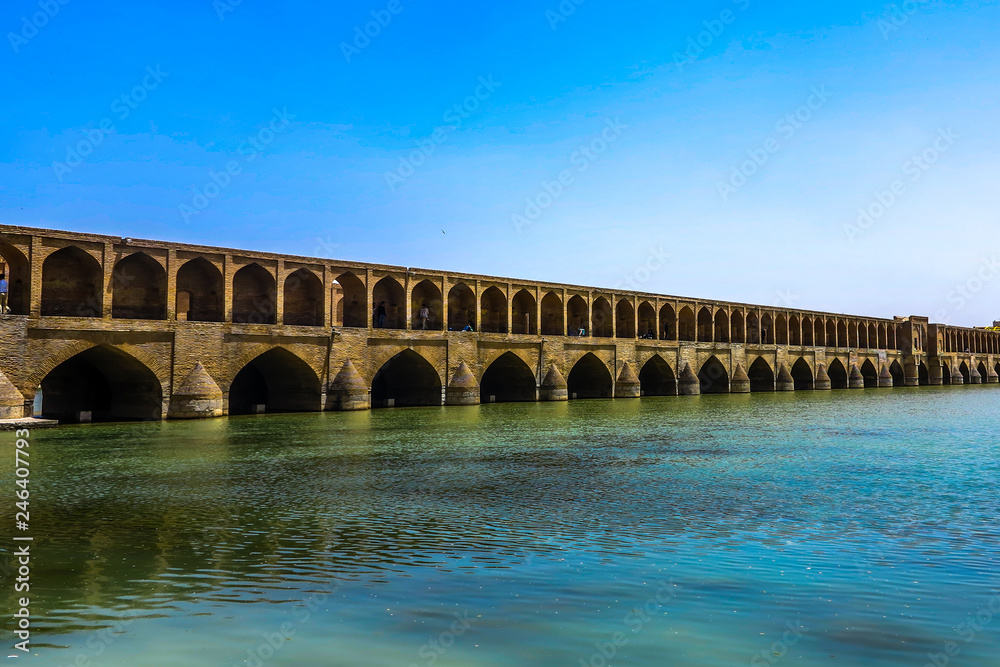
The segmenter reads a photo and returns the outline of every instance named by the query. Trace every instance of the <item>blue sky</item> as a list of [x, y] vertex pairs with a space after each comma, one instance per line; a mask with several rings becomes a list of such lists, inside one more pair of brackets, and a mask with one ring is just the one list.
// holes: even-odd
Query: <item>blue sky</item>
[[1000, 7], [997, 2], [840, 2], [814, 6], [746, 0], [674, 4], [626, 1], [459, 3], [405, 0], [319, 4], [221, 0], [131, 3], [14, 0], [3, 8], [0, 78], [8, 99], [0, 111], [0, 222], [584, 284], [880, 316], [920, 314], [955, 324], [983, 325], [1000, 316], [1000, 229], [996, 200], [1000, 138]]

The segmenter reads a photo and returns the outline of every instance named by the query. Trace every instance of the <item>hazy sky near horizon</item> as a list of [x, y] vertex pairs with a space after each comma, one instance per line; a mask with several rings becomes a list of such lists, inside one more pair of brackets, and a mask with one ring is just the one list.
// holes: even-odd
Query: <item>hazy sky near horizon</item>
[[984, 325], [1000, 318], [1000, 229], [996, 196], [1000, 179], [1000, 2], [847, 2], [810, 5], [743, 0], [685, 3], [585, 0], [490, 4], [395, 0], [321, 4], [220, 0], [131, 3], [13, 0], [3, 8], [0, 78], [8, 97], [0, 112], [0, 223], [15, 224], [583, 284], [880, 316], [919, 314], [955, 324]]

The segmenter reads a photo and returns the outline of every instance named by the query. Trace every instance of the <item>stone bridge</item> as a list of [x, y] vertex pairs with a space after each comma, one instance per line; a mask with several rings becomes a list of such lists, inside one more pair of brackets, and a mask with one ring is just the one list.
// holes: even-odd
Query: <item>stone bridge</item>
[[924, 317], [874, 318], [400, 267], [0, 225], [0, 249], [10, 286], [9, 313], [0, 317], [0, 418], [28, 417], [38, 396], [42, 415], [65, 422], [207, 417], [264, 412], [346, 410], [380, 407], [738, 392], [847, 389], [997, 382], [1000, 369], [1000, 332], [932, 324]]

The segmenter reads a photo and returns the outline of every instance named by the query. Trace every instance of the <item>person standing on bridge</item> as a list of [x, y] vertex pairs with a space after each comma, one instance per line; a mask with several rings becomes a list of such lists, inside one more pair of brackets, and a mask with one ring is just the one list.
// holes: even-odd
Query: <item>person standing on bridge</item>
[[386, 309], [384, 301], [380, 301], [376, 309], [375, 316], [375, 328], [384, 328], [384, 325], [386, 317]]
[[424, 330], [428, 329], [427, 325], [430, 315], [429, 309], [426, 303], [424, 303], [419, 311], [419, 317], [421, 324], [421, 329]]
[[0, 314], [5, 314], [10, 313], [10, 309], [8, 305], [8, 293], [9, 289], [8, 282], [6, 279], [5, 274], [0, 273]]

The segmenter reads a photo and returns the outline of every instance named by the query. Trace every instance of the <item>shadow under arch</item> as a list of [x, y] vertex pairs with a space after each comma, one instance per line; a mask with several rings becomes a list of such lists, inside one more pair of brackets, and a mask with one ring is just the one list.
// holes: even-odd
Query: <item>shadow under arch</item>
[[45, 418], [58, 420], [63, 423], [76, 423], [87, 420], [86, 413], [90, 413], [89, 420], [94, 422], [158, 420], [162, 418], [163, 388], [158, 378], [150, 368], [128, 353], [107, 345], [98, 345], [78, 353], [53, 368], [41, 381], [42, 406], [41, 415]]
[[404, 350], [386, 361], [374, 376], [371, 389], [371, 408], [422, 406], [440, 406], [442, 402], [442, 385], [440, 377], [430, 362], [412, 350]]
[[613, 385], [614, 381], [610, 372], [605, 364], [592, 353], [586, 353], [573, 367], [567, 379], [569, 397], [579, 399], [608, 398], [613, 397]]
[[23, 252], [5, 240], [0, 239], [0, 256], [6, 266], [6, 272], [5, 277], [8, 282], [8, 300], [7, 304], [11, 314], [28, 314], [30, 299], [29, 294], [31, 281], [29, 263]]
[[746, 372], [750, 380], [750, 388], [751, 392], [775, 392], [776, 378], [774, 370], [766, 359], [759, 355]]
[[893, 379], [893, 387], [901, 387], [905, 385], [905, 374], [903, 369], [898, 360], [894, 360], [890, 366], [889, 371]]
[[676, 376], [668, 363], [660, 355], [655, 355], [644, 364], [640, 371], [639, 377], [642, 396], [672, 396], [677, 395], [677, 385]]
[[848, 376], [846, 368], [840, 360], [835, 358], [830, 363], [827, 372], [831, 382], [831, 389], [848, 389]]
[[234, 378], [229, 388], [229, 415], [261, 413], [320, 411], [322, 407], [321, 383], [318, 376], [308, 364], [296, 355], [286, 349], [277, 347], [261, 354], [245, 365]]
[[498, 402], [518, 402], [535, 401], [537, 397], [535, 376], [527, 364], [518, 356], [512, 352], [506, 352], [495, 360], [487, 369], [480, 383], [480, 394], [482, 403]]
[[698, 374], [702, 394], [730, 393], [730, 379], [728, 373], [718, 357], [712, 356], [703, 364]]
[[793, 379], [795, 390], [812, 390], [814, 387], [814, 377], [811, 369], [808, 363], [805, 359], [800, 357], [793, 365], [790, 372]]

